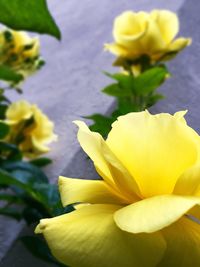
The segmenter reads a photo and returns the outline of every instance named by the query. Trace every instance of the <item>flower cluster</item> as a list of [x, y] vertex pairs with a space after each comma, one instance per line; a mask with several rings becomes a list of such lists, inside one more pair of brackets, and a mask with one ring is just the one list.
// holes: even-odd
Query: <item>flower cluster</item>
[[40, 57], [40, 46], [38, 38], [31, 38], [27, 33], [20, 31], [16, 31], [7, 29], [0, 32], [0, 44], [1, 42], [0, 51], [0, 64], [5, 65], [9, 67], [13, 70], [20, 74], [22, 74], [24, 78], [34, 72], [42, 66], [44, 62]]
[[32, 157], [45, 153], [49, 151], [49, 147], [46, 145], [51, 142], [56, 140], [57, 136], [53, 132], [54, 125], [52, 121], [50, 121], [46, 115], [42, 113], [42, 111], [35, 105], [33, 105], [24, 100], [19, 101], [15, 102], [10, 105], [6, 112], [6, 116], [5, 123], [10, 126], [10, 131], [7, 137], [6, 136], [6, 141], [13, 144], [19, 145], [20, 150], [27, 156]]
[[141, 57], [145, 55], [149, 57], [152, 62], [162, 61], [170, 59], [174, 56], [180, 51], [191, 43], [191, 39], [182, 37], [175, 39], [176, 36], [179, 31], [179, 21], [175, 13], [167, 10], [154, 10], [149, 13], [145, 12], [137, 12], [127, 11], [123, 13], [115, 19], [114, 25], [113, 34], [115, 41], [114, 43], [105, 45], [105, 48], [114, 54], [118, 57], [116, 64], [121, 65], [126, 64], [123, 62], [128, 60], [137, 65]]
[[101, 176], [103, 180], [85, 180], [60, 177], [59, 186], [63, 205], [78, 203], [75, 211], [50, 219], [43, 219], [36, 229], [36, 233], [43, 233], [54, 256], [63, 263], [71, 266], [86, 267], [173, 267], [177, 266], [186, 267], [191, 266], [198, 267], [200, 260], [200, 227], [198, 223], [200, 215], [200, 181], [199, 177], [200, 169], [200, 136], [191, 128], [187, 124], [184, 118], [185, 112], [177, 112], [173, 116], [166, 113], [152, 115], [146, 111], [121, 116], [114, 123], [106, 141], [97, 133], [91, 132], [83, 122], [75, 122], [79, 126], [78, 139], [83, 149], [93, 161], [97, 171]]

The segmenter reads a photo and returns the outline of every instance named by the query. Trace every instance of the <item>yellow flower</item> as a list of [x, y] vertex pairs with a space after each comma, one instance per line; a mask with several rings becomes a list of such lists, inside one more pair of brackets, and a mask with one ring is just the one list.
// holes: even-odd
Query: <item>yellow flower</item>
[[31, 38], [27, 33], [20, 31], [16, 31], [7, 29], [0, 32], [0, 63], [8, 66], [15, 71], [21, 74], [25, 77], [31, 74], [39, 68], [43, 63], [40, 57], [40, 48], [39, 39], [35, 37], [36, 38]]
[[19, 101], [15, 102], [10, 105], [6, 112], [6, 117], [5, 121], [10, 127], [10, 132], [6, 140], [11, 143], [17, 144], [25, 155], [28, 156], [33, 157], [38, 155], [49, 151], [49, 147], [46, 145], [51, 142], [56, 140], [57, 136], [53, 132], [54, 125], [42, 111], [35, 105], [33, 105], [24, 100]]
[[35, 231], [43, 234], [53, 254], [59, 261], [72, 267], [181, 267], [198, 267], [200, 262], [200, 225], [196, 222], [200, 222], [200, 161], [200, 136], [191, 128], [187, 124], [184, 118], [185, 112], [178, 112], [173, 115], [162, 113], [155, 116], [145, 112], [131, 113], [120, 117], [114, 123], [106, 141], [97, 133], [91, 132], [83, 122], [75, 122], [79, 126], [78, 139], [83, 149], [93, 161], [97, 171], [104, 180], [85, 180], [60, 177], [59, 184], [62, 202], [64, 206], [74, 203], [84, 203], [76, 206], [76, 210], [70, 213], [53, 218], [41, 220]]
[[154, 10], [149, 13], [144, 12], [140, 12], [136, 13], [131, 11], [127, 11], [118, 16], [115, 20], [114, 23], [113, 35], [115, 40], [115, 43], [105, 45], [105, 48], [111, 52], [119, 57], [118, 64], [122, 64], [123, 58], [125, 59], [134, 60], [139, 58], [144, 55], [148, 55], [153, 62], [158, 61], [164, 60], [168, 60], [181, 50], [187, 46], [191, 43], [191, 39], [187, 38], [182, 38], [174, 39], [179, 31], [179, 22], [178, 18], [175, 13], [167, 10]]

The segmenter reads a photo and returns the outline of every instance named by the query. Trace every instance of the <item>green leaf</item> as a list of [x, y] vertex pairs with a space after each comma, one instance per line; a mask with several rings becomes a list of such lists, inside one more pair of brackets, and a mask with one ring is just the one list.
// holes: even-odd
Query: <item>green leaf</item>
[[118, 88], [114, 88], [114, 85], [113, 88], [109, 88], [109, 86], [103, 89], [103, 92], [109, 95], [115, 96], [119, 97], [130, 96], [132, 95], [132, 91], [134, 86], [134, 78], [132, 75], [128, 75], [121, 73], [109, 74], [111, 73], [105, 72], [103, 73], [112, 79], [116, 80], [118, 83]]
[[166, 69], [161, 67], [154, 67], [144, 72], [134, 79], [134, 89], [136, 94], [141, 95], [146, 95], [152, 92], [160, 86], [164, 81], [167, 73], [168, 73]]
[[44, 240], [36, 236], [24, 236], [20, 238], [26, 248], [36, 257], [47, 262], [56, 264], [58, 266], [63, 267], [67, 267], [67, 266], [57, 262], [52, 255], [48, 247], [48, 246]]
[[9, 126], [6, 124], [2, 122], [0, 122], [0, 139], [1, 139], [5, 138], [8, 133], [9, 133]]
[[[5, 65], [0, 65], [0, 80], [2, 80], [9, 81], [14, 83], [18, 83], [23, 80], [23, 76], [22, 75], [17, 73], [7, 66]], [[1, 7], [0, 9], [0, 15], [1, 13]], [[0, 2], [0, 7], [1, 5], [1, 0]]]
[[122, 73], [116, 73], [112, 74], [107, 72], [103, 72], [104, 74], [112, 79], [113, 79], [119, 82], [122, 87], [130, 87], [133, 79], [135, 78], [131, 75], [126, 74]]
[[52, 160], [48, 158], [43, 158], [45, 157], [41, 158], [38, 158], [30, 161], [30, 163], [38, 167], [43, 167], [47, 165], [52, 163]]
[[24, 30], [36, 32], [49, 34], [59, 39], [61, 38], [61, 35], [59, 29], [56, 24], [54, 20], [50, 14], [47, 5], [46, 0], [0, 0], [0, 22], [15, 30]]
[[131, 96], [131, 91], [129, 87], [128, 89], [122, 88], [118, 85], [120, 84], [113, 84], [109, 85], [102, 90], [102, 92], [109, 95], [118, 97], [122, 97]]
[[111, 126], [114, 120], [112, 117], [107, 117], [101, 114], [93, 114], [93, 115], [85, 117], [86, 118], [94, 121], [94, 125], [93, 123], [89, 128], [93, 131], [98, 132], [104, 137], [107, 137], [107, 135], [111, 129]]

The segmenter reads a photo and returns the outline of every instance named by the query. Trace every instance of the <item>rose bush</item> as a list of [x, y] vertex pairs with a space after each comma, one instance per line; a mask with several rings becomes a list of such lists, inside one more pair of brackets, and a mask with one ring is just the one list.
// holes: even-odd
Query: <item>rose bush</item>
[[118, 59], [118, 64], [122, 63], [124, 59], [132, 60], [136, 60], [142, 56], [146, 55], [150, 58], [152, 62], [160, 61], [169, 59], [175, 55], [185, 47], [191, 43], [191, 39], [182, 37], [175, 39], [176, 36], [179, 31], [179, 22], [178, 18], [176, 14], [170, 11], [166, 10], [154, 10], [149, 13], [145, 12], [137, 12], [127, 11], [123, 13], [116, 18], [114, 22], [113, 34], [115, 42], [111, 44], [106, 44], [105, 48], [116, 55], [117, 55]]
[[146, 112], [132, 113], [120, 117], [114, 123], [106, 141], [97, 133], [91, 132], [83, 122], [75, 122], [79, 126], [78, 139], [83, 149], [93, 161], [97, 171], [104, 180], [86, 180], [60, 177], [59, 184], [62, 202], [64, 206], [75, 203], [80, 203], [73, 212], [50, 219], [42, 219], [35, 232], [43, 234], [54, 256], [63, 263], [73, 267], [115, 267], [176, 267], [198, 267], [200, 260], [200, 225], [198, 224], [200, 215], [200, 136], [191, 128], [187, 124], [184, 118], [185, 112], [178, 112], [173, 115], [165, 114], [152, 115]]

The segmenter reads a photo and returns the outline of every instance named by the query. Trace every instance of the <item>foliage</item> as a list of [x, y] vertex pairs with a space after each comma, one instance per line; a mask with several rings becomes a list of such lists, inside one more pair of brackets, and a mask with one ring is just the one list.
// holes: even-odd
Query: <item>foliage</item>
[[6, 81], [12, 82], [14, 83], [18, 83], [23, 80], [23, 78], [22, 74], [19, 74], [17, 73], [9, 67], [5, 65], [0, 65], [0, 79]]
[[[0, 210], [0, 215], [8, 216], [18, 221], [24, 219], [29, 226], [36, 223], [41, 219], [45, 217], [53, 217], [66, 212], [62, 207], [58, 190], [57, 185], [50, 183], [48, 178], [41, 168], [51, 163], [51, 160], [47, 158], [38, 158], [28, 161], [23, 159], [23, 154], [17, 145], [11, 144], [4, 141], [9, 132], [9, 126], [1, 121], [0, 123], [0, 139], [1, 137], [0, 146], [0, 201], [2, 202]], [[22, 240], [25, 246], [30, 249], [33, 254], [41, 258], [41, 254], [43, 260], [48, 260], [50, 262], [57, 263], [55, 259], [51, 257], [46, 244], [38, 238], [32, 239], [28, 236]], [[32, 246], [30, 246], [30, 239], [33, 244], [39, 244], [40, 252], [36, 249], [32, 251]], [[62, 266], [59, 263], [58, 266]]]
[[61, 267], [65, 267], [67, 266], [60, 263], [59, 263], [55, 260], [50, 251], [50, 250], [46, 244], [47, 243], [43, 240], [35, 236], [23, 236], [21, 239], [21, 240], [26, 247], [31, 251], [34, 256], [43, 260], [47, 262], [56, 264], [56, 265]]
[[160, 100], [165, 97], [157, 92], [158, 87], [161, 86], [166, 79], [169, 75], [168, 71], [164, 65], [159, 64], [151, 65], [147, 57], [142, 57], [140, 63], [142, 67], [140, 75], [134, 75], [134, 71], [132, 69], [132, 62], [128, 61], [126, 63], [126, 73], [116, 73], [112, 74], [107, 72], [104, 72], [105, 75], [111, 78], [115, 82], [103, 88], [102, 92], [110, 96], [115, 97], [116, 101], [116, 106], [114, 110], [110, 116], [105, 116], [101, 114], [95, 114], [85, 117], [85, 118], [93, 120], [94, 123], [89, 127], [93, 131], [99, 132], [102, 136], [106, 137], [111, 128], [112, 123], [116, 120], [118, 116], [126, 114], [130, 112], [138, 112], [147, 109], [155, 104]]
[[[6, 113], [12, 104], [6, 95], [6, 91], [10, 89], [15, 89], [17, 93], [22, 93], [20, 87], [23, 80], [44, 65], [44, 61], [40, 56], [39, 52], [40, 46], [38, 38], [30, 38], [27, 33], [20, 31], [25, 30], [42, 34], [48, 34], [61, 40], [61, 34], [59, 29], [49, 11], [46, 0], [26, 0], [22, 1], [18, 0], [0, 0], [0, 22], [9, 28], [3, 29], [0, 33], [0, 41], [1, 45], [0, 54], [0, 79], [1, 83], [0, 88], [0, 199], [1, 203], [0, 214], [6, 216], [10, 217], [18, 221], [24, 219], [28, 225], [32, 225], [44, 217], [51, 217], [65, 212], [61, 205], [60, 199], [57, 186], [50, 183], [48, 178], [42, 169], [44, 167], [52, 162], [49, 158], [37, 157], [31, 160], [27, 159], [20, 146], [20, 142], [13, 143], [9, 141], [8, 135], [12, 132], [14, 126], [7, 123]], [[37, 237], [28, 236], [21, 238], [24, 244], [35, 256], [47, 261], [57, 264], [57, 266], [63, 266], [62, 264], [58, 264], [56, 260], [52, 257], [45, 242]], [[34, 121], [30, 119], [28, 122], [24, 120], [23, 124], [26, 131], [33, 127]], [[43, 121], [48, 119], [43, 113]], [[20, 130], [19, 124], [16, 128]]]
[[48, 9], [47, 5], [46, 0], [22, 0], [24, 1], [18, 0], [0, 0], [0, 22], [13, 29], [18, 30], [24, 30], [36, 32], [49, 34], [59, 39], [61, 38], [61, 34], [59, 29], [51, 15]]
[[[38, 158], [31, 161], [23, 160], [23, 155], [17, 146], [1, 141], [0, 144], [0, 200], [2, 203], [0, 210], [0, 214], [3, 215], [8, 216], [19, 221], [20, 220], [24, 219], [29, 226], [36, 223], [41, 219], [45, 217], [52, 217], [65, 212], [61, 204], [59, 195], [57, 185], [50, 183], [47, 177], [41, 168], [52, 162], [47, 158]], [[23, 239], [23, 243], [29, 248], [31, 248], [32, 253], [37, 255], [39, 258], [43, 257], [43, 259], [56, 263], [56, 260], [51, 257], [46, 244], [38, 238], [27, 237]], [[1, 123], [0, 126], [1, 137], [5, 137], [8, 130], [5, 124]], [[32, 248], [30, 241], [34, 244], [39, 244], [40, 252], [36, 248], [32, 252]], [[63, 266], [59, 264], [58, 266]]]

